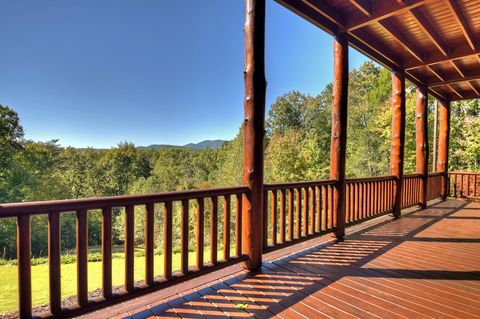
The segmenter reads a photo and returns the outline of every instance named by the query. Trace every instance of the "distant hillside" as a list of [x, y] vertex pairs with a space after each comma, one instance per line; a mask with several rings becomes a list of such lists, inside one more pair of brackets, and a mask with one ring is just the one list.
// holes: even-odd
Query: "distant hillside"
[[222, 146], [226, 141], [224, 140], [207, 140], [197, 143], [191, 143], [181, 146], [176, 145], [160, 144], [154, 144], [147, 146], [142, 146], [136, 147], [139, 149], [154, 149], [173, 148], [189, 148], [195, 150], [201, 150], [209, 148], [218, 148]]

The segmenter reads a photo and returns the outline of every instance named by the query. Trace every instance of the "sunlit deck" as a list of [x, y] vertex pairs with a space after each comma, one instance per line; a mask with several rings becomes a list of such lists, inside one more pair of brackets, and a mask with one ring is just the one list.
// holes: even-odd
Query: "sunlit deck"
[[208, 275], [208, 283], [197, 281], [197, 287], [175, 288], [169, 292], [161, 291], [83, 316], [86, 318], [112, 317], [121, 318], [218, 318], [222, 317], [241, 318], [249, 317], [262, 318], [280, 317], [285, 318], [480, 318], [480, 204], [452, 200], [433, 204], [424, 210], [416, 210], [395, 221], [383, 216], [384, 220], [349, 234], [342, 243], [332, 241], [321, 244], [318, 239], [307, 248], [304, 242], [302, 248], [289, 247], [282, 251], [290, 254], [264, 261], [261, 271], [252, 273], [239, 270], [227, 276], [222, 272], [220, 280], [213, 274]]

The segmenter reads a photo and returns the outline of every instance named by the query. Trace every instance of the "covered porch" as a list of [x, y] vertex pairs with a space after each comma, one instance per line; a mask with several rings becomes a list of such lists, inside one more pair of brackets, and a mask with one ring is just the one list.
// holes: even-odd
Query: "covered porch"
[[[265, 51], [265, 0], [245, 0], [245, 92], [243, 128], [244, 136], [243, 186], [141, 195], [25, 203], [0, 204], [0, 218], [15, 218], [17, 222], [17, 241], [19, 318], [84, 316], [95, 318], [117, 316], [129, 318], [170, 317], [192, 318], [211, 317], [354, 318], [419, 317], [480, 318], [480, 205], [466, 201], [447, 200], [449, 196], [473, 199], [480, 197], [478, 174], [459, 172], [448, 175], [451, 101], [480, 98], [480, 52], [476, 42], [480, 37], [480, 2], [473, 0], [360, 0], [280, 0], [282, 4], [334, 36], [334, 62], [332, 123], [329, 179], [304, 182], [264, 184]], [[392, 137], [389, 175], [384, 176], [346, 179], [346, 157], [348, 98], [348, 51], [350, 45], [392, 71]], [[48, 215], [49, 304], [39, 313], [32, 302], [31, 247], [31, 218], [35, 215]], [[77, 289], [75, 304], [63, 305], [61, 291], [61, 252], [60, 215], [73, 212], [76, 218], [76, 255]], [[102, 287], [99, 295], [92, 296], [88, 282], [88, 215], [94, 210], [102, 213]], [[416, 85], [416, 173], [404, 175], [405, 121], [405, 80]], [[120, 209], [125, 218], [124, 239], [125, 271], [124, 284], [118, 289], [112, 285], [112, 209]], [[143, 281], [134, 281], [135, 251], [134, 242], [135, 210], [138, 206], [145, 210], [145, 268]], [[436, 98], [439, 114], [435, 172], [429, 171], [428, 122], [428, 95]], [[155, 210], [163, 213], [163, 274], [154, 273], [154, 238]], [[173, 269], [173, 240], [181, 247], [179, 269]], [[195, 216], [195, 248], [189, 243], [189, 216]], [[224, 230], [220, 239], [218, 217], [223, 213]], [[177, 240], [173, 235], [173, 227], [180, 229], [181, 235]], [[179, 226], [173, 223], [176, 212], [180, 217]], [[204, 226], [206, 215], [210, 220], [209, 227]], [[205, 234], [209, 234], [210, 242], [206, 245]]]
[[401, 220], [382, 219], [366, 225], [347, 228], [347, 235], [344, 241], [336, 241], [323, 237], [298, 246], [288, 248], [274, 255], [267, 256], [260, 270], [252, 272], [243, 271], [237, 267], [216, 277], [208, 276], [207, 282], [197, 282], [187, 289], [178, 288], [177, 292], [159, 292], [84, 316], [86, 318], [102, 317], [127, 318], [305, 318], [480, 318], [480, 216], [480, 204], [457, 200], [443, 201], [433, 201], [425, 211], [416, 209], [403, 213]]

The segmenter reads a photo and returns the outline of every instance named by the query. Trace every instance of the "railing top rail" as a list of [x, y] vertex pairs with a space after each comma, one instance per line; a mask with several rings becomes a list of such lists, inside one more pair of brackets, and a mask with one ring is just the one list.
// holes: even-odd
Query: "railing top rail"
[[480, 172], [471, 172], [459, 171], [455, 171], [453, 172], [449, 172], [449, 174], [462, 175], [480, 175]]
[[271, 190], [284, 189], [293, 188], [310, 187], [322, 185], [335, 185], [337, 181], [333, 180], [320, 180], [318, 181], [312, 181], [296, 182], [278, 183], [274, 183], [264, 184], [264, 190]]
[[181, 191], [139, 195], [112, 196], [95, 198], [58, 200], [33, 202], [13, 203], [0, 204], [0, 218], [13, 217], [21, 215], [43, 214], [54, 212], [67, 212], [81, 210], [100, 209], [106, 207], [119, 207], [131, 205], [140, 205], [154, 203], [159, 203], [167, 201], [177, 201], [181, 200], [216, 196], [242, 194], [248, 191], [247, 186], [241, 186], [237, 187], [216, 188], [208, 189]]
[[414, 178], [419, 178], [423, 177], [423, 175], [419, 173], [410, 173], [412, 174], [407, 174], [403, 175], [404, 180], [405, 179]]
[[429, 175], [428, 176], [434, 177], [435, 176], [443, 176], [443, 172], [431, 172], [427, 174]]
[[357, 178], [347, 179], [346, 182], [348, 184], [365, 182], [382, 181], [395, 180], [395, 176], [391, 175], [386, 175], [388, 176], [369, 177], [365, 178]]

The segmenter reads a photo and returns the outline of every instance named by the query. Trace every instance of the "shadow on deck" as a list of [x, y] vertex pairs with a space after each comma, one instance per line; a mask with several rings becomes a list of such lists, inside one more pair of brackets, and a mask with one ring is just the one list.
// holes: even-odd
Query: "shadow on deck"
[[288, 256], [265, 262], [259, 272], [239, 272], [155, 302], [149, 302], [136, 309], [128, 309], [121, 304], [112, 308], [109, 313], [94, 313], [83, 317], [109, 316], [119, 318], [270, 318], [274, 317], [289, 318], [480, 318], [480, 204], [460, 201], [439, 202], [425, 210], [410, 213], [395, 221], [387, 221], [367, 228], [346, 237], [344, 241], [325, 244], [309, 248]]

